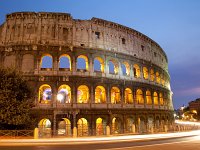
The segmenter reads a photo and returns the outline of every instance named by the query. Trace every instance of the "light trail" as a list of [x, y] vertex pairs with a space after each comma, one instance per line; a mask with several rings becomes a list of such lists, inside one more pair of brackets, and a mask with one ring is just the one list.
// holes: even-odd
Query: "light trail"
[[191, 125], [200, 126], [200, 122], [193, 122], [187, 121], [175, 120], [175, 123], [180, 124], [187, 125]]
[[98, 143], [100, 142], [105, 143], [120, 141], [137, 141], [142, 140], [157, 139], [174, 138], [179, 137], [183, 137], [200, 135], [200, 130], [197, 130], [193, 131], [185, 132], [169, 133], [157, 134], [139, 135], [134, 135], [118, 136], [100, 137], [91, 137], [73, 138], [60, 138], [42, 139], [0, 139], [0, 145], [5, 144], [9, 144], [13, 143], [18, 144], [40, 144], [44, 144], [46, 143], [54, 145], [55, 144], [66, 144], [64, 145], [71, 144], [69, 145], [75, 144], [82, 143], [80, 144]]

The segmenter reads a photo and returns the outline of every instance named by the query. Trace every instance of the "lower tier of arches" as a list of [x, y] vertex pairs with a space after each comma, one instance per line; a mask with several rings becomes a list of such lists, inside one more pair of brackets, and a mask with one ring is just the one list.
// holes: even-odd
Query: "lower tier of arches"
[[[36, 112], [43, 111], [43, 114], [37, 117], [35, 125], [39, 130], [39, 137], [63, 136], [67, 137], [74, 136], [74, 133], [77, 136], [99, 136], [111, 134], [111, 135], [118, 134], [135, 134], [152, 133], [163, 132], [172, 125], [174, 120], [173, 117], [173, 112], [169, 111], [164, 111], [156, 110], [152, 111], [146, 110], [119, 110], [114, 110], [57, 110], [50, 110], [46, 111], [42, 110], [38, 110]], [[74, 132], [73, 128], [77, 128], [77, 133]]]

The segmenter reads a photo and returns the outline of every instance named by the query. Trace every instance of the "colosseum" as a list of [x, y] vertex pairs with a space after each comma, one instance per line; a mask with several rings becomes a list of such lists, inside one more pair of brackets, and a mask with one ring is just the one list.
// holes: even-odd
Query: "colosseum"
[[37, 112], [35, 126], [39, 130], [40, 136], [49, 136], [53, 135], [68, 136], [97, 136], [115, 134], [148, 133], [165, 131], [174, 122], [173, 113], [172, 92], [170, 86], [170, 78], [168, 70], [168, 60], [165, 52], [155, 41], [143, 34], [135, 30], [113, 22], [97, 18], [93, 18], [90, 20], [73, 19], [71, 15], [67, 13], [37, 12], [17, 12], [6, 15], [6, 20], [0, 27], [0, 65], [4, 67], [14, 67], [23, 72], [23, 76], [33, 88], [35, 93], [33, 110], [36, 114]]

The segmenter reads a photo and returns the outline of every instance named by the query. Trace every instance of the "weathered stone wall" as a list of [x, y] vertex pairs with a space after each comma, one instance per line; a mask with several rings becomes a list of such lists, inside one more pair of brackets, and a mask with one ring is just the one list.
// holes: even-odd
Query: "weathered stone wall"
[[6, 21], [4, 24], [2, 30], [0, 27], [1, 36], [0, 40], [3, 45], [22, 44], [31, 44], [35, 45], [39, 44], [46, 45], [67, 45], [72, 47], [75, 46], [81, 46], [85, 48], [96, 49], [101, 49], [110, 51], [118, 53], [122, 53], [134, 56], [139, 59], [143, 59], [159, 66], [167, 71], [168, 69], [168, 62], [166, 54], [158, 44], [146, 36], [139, 32], [124, 26], [111, 22], [96, 18], [92, 18], [91, 20], [80, 20], [72, 19], [71, 14], [59, 13], [41, 13], [28, 12], [24, 13], [15, 13], [7, 15]]

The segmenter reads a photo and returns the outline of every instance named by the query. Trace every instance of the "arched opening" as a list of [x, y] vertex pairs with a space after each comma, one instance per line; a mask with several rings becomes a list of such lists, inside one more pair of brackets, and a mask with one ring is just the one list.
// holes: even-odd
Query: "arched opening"
[[138, 117], [138, 127], [139, 129], [138, 128], [139, 133], [145, 133], [146, 131], [145, 118], [144, 117], [140, 117], [139, 119]]
[[155, 132], [159, 132], [160, 130], [160, 120], [158, 116], [157, 116], [155, 120]]
[[154, 70], [152, 68], [150, 71], [150, 75], [151, 81], [154, 81], [155, 77]]
[[132, 90], [130, 88], [126, 88], [124, 93], [125, 99], [125, 103], [128, 104], [132, 104], [133, 102], [133, 97]]
[[106, 133], [106, 121], [101, 118], [97, 118], [96, 121], [96, 134], [97, 136], [101, 135], [105, 135]]
[[160, 105], [163, 106], [164, 105], [163, 94], [161, 93], [159, 93], [159, 97]]
[[131, 133], [135, 132], [135, 126], [134, 119], [131, 117], [130, 117], [126, 119], [126, 125], [125, 123], [126, 127], [125, 125], [126, 131], [127, 133]]
[[159, 83], [160, 83], [160, 76], [159, 72], [156, 72], [156, 82]]
[[64, 118], [58, 122], [58, 135], [60, 135], [71, 136], [72, 132], [71, 134], [71, 123], [69, 119], [65, 118]]
[[113, 118], [112, 121], [112, 133], [114, 134], [118, 134], [122, 133], [122, 120], [121, 122], [120, 118]]
[[102, 86], [97, 86], [95, 89], [95, 103], [106, 103], [106, 92], [104, 87]]
[[147, 124], [147, 128], [148, 132], [153, 133], [154, 121], [153, 117], [148, 117]]
[[147, 81], [148, 77], [148, 69], [145, 67], [143, 67], [143, 75], [144, 79], [146, 79]]
[[77, 103], [88, 103], [89, 101], [89, 88], [85, 85], [80, 85], [77, 90]]
[[137, 104], [144, 104], [144, 100], [143, 93], [141, 89], [138, 89], [136, 92], [136, 100]]
[[146, 92], [146, 100], [148, 105], [151, 105], [152, 103], [151, 93], [148, 89]]
[[135, 63], [133, 68], [134, 70], [134, 76], [135, 78], [139, 78], [140, 76], [140, 69], [138, 65], [136, 64]]
[[79, 55], [77, 58], [77, 64], [76, 64], [78, 72], [79, 70], [83, 70], [88, 71], [88, 67], [89, 69], [88, 64], [88, 58], [84, 55]]
[[69, 55], [65, 54], [61, 56], [60, 55], [59, 62], [59, 70], [71, 70], [71, 59]]
[[41, 85], [39, 89], [38, 102], [41, 103], [47, 104], [51, 102], [52, 98], [52, 92], [51, 87], [47, 84], [43, 84], [45, 85]]
[[112, 87], [111, 90], [111, 103], [114, 104], [119, 104], [121, 100], [120, 93], [120, 91], [118, 87]]
[[45, 55], [41, 58], [40, 67], [42, 70], [51, 70], [53, 67], [53, 60], [51, 55], [47, 54]]
[[125, 76], [129, 76], [130, 74], [130, 65], [126, 62], [124, 62], [124, 64], [123, 62], [121, 66], [122, 70], [122, 74]]
[[96, 57], [94, 60], [94, 71], [97, 72], [102, 72], [103, 74], [104, 70], [104, 60], [100, 57]]
[[118, 67], [119, 69], [118, 65], [117, 61], [116, 61], [113, 59], [112, 59], [108, 62], [109, 68], [109, 74], [118, 74]]
[[161, 83], [164, 87], [165, 84], [165, 81], [164, 76], [165, 75], [161, 74]]
[[39, 137], [47, 137], [45, 138], [50, 137], [51, 137], [51, 123], [49, 119], [43, 118], [45, 119], [40, 120], [39, 124], [38, 122]]
[[88, 136], [88, 121], [84, 118], [80, 118], [77, 123], [78, 131], [78, 136]]
[[71, 101], [71, 88], [67, 85], [61, 85], [58, 90], [57, 99], [58, 102], [63, 103], [70, 103]]
[[158, 105], [158, 96], [157, 92], [154, 92], [153, 97], [154, 95], [154, 105]]

